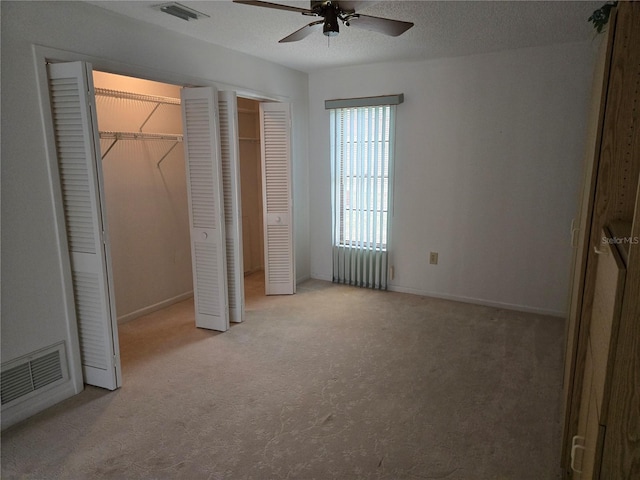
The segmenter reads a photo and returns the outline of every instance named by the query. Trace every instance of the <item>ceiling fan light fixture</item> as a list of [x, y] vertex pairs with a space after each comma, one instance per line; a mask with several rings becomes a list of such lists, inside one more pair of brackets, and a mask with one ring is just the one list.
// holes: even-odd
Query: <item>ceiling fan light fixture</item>
[[337, 23], [332, 25], [328, 22], [325, 22], [323, 28], [323, 34], [330, 37], [337, 36], [339, 33], [339, 27]]

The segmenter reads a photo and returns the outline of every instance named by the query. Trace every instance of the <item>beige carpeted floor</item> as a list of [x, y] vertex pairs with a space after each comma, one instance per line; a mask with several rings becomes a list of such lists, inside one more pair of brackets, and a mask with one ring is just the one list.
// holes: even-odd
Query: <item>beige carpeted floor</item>
[[2, 478], [71, 479], [483, 479], [543, 480], [559, 478], [561, 365], [563, 328], [561, 319], [396, 293], [371, 291], [316, 281], [303, 282], [295, 296], [267, 297], [259, 295], [260, 285], [248, 282], [247, 320], [222, 334], [194, 328], [191, 300], [120, 326], [124, 385], [115, 393], [89, 387], [84, 392], [2, 433]]

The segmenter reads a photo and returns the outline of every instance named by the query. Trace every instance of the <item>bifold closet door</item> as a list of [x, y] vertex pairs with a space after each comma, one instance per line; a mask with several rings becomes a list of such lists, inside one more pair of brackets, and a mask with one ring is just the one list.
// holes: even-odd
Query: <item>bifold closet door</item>
[[110, 268], [102, 176], [100, 148], [95, 110], [95, 103], [91, 65], [81, 62], [48, 64], [49, 92], [55, 139], [58, 169], [63, 204], [74, 295], [76, 320], [77, 319], [84, 383], [113, 390], [121, 385], [119, 349], [117, 339], [117, 323]]
[[292, 211], [291, 152], [291, 122], [290, 105], [286, 103], [260, 103], [261, 146], [263, 181], [263, 219], [265, 235], [264, 255], [265, 259], [265, 289], [267, 295], [288, 294], [295, 293]]
[[242, 239], [242, 219], [240, 182], [239, 144], [237, 101], [235, 91], [220, 91], [218, 95], [222, 175], [223, 181], [224, 210], [226, 242], [229, 318], [231, 322], [242, 322], [244, 318], [244, 273]]
[[217, 92], [212, 86], [200, 88], [184, 88], [181, 92], [186, 173], [187, 179], [195, 310], [196, 327], [224, 331], [229, 328], [229, 316], [227, 286], [227, 268], [222, 177]]

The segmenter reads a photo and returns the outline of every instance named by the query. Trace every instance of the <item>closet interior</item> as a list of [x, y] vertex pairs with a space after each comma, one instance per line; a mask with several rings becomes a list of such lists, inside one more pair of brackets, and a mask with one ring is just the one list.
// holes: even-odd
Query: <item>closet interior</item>
[[102, 156], [102, 167], [108, 228], [110, 240], [112, 271], [118, 321], [121, 323], [191, 297], [193, 290], [188, 211], [180, 101], [180, 87], [151, 81], [94, 71], [97, 116]]
[[251, 274], [263, 276], [264, 264], [263, 211], [262, 198], [262, 175], [259, 112], [259, 101], [243, 98], [238, 98], [238, 117], [239, 139], [240, 172], [243, 242], [243, 260], [245, 277]]
[[[116, 312], [119, 324], [193, 297], [193, 285], [187, 185], [184, 154], [180, 86], [95, 71], [93, 78], [96, 97], [96, 111], [102, 156], [102, 170]], [[259, 117], [259, 101], [238, 98], [238, 118], [244, 274], [263, 283], [264, 273], [264, 253], [262, 199], [262, 174]], [[258, 289], [252, 284], [250, 292], [264, 296], [264, 289]]]

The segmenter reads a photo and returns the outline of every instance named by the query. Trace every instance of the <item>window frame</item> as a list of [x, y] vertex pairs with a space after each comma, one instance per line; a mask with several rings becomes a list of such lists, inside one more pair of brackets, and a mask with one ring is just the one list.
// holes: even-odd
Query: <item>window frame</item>
[[[342, 106], [330, 109], [331, 136], [332, 246], [383, 251], [388, 251], [391, 239], [391, 223], [393, 207], [393, 179], [395, 144], [395, 127], [396, 105], [390, 104]], [[365, 224], [357, 227], [350, 225], [349, 218], [354, 219], [359, 211]], [[359, 237], [360, 228], [366, 228], [368, 231], [364, 238]], [[371, 201], [375, 211], [373, 218], [364, 212], [372, 210]], [[371, 179], [371, 170], [377, 171], [375, 177]], [[362, 197], [370, 201], [362, 205]], [[354, 191], [359, 198], [352, 199]], [[347, 198], [350, 205], [343, 204]], [[357, 188], [348, 188], [347, 183]], [[361, 156], [354, 160], [353, 155]], [[377, 138], [371, 139], [372, 134]]]

